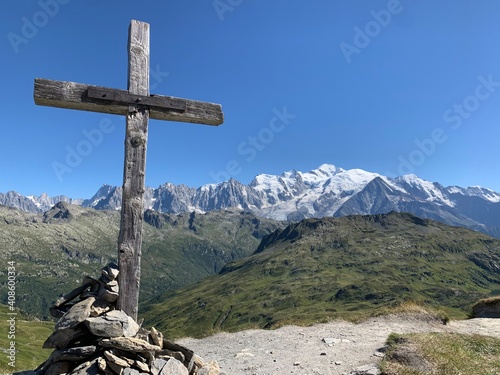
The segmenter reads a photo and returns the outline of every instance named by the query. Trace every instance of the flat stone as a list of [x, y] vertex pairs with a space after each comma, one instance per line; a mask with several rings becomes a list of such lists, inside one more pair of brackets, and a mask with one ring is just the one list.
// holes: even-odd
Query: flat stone
[[69, 361], [80, 361], [95, 354], [97, 350], [96, 346], [90, 345], [92, 346], [77, 347], [60, 350], [53, 352], [50, 358], [52, 362]]
[[135, 367], [139, 368], [142, 372], [149, 373], [150, 371], [150, 370], [149, 366], [145, 363], [138, 360], [136, 360], [134, 364]]
[[112, 362], [117, 365], [123, 367], [128, 367], [130, 364], [125, 360], [115, 355], [109, 351], [105, 351], [104, 354], [104, 355], [108, 361], [108, 362]]
[[122, 373], [122, 375], [140, 375], [140, 372], [138, 370], [130, 368], [125, 368]]
[[86, 347], [79, 347], [53, 351], [47, 360], [35, 370], [43, 374], [56, 362], [72, 362], [85, 360], [88, 357], [92, 356], [98, 349], [94, 346], [90, 346]]
[[70, 362], [65, 361], [63, 362], [58, 362], [51, 364], [47, 370], [45, 370], [44, 375], [54, 375], [67, 374], [71, 369], [74, 365], [74, 364]]
[[57, 330], [62, 329], [73, 328], [82, 322], [90, 316], [91, 307], [95, 300], [94, 296], [79, 302], [72, 306], [70, 310], [64, 314], [60, 320], [56, 323], [55, 328]]
[[86, 335], [88, 333], [80, 328], [69, 328], [65, 329], [60, 329], [53, 332], [46, 340], [43, 345], [43, 348], [51, 348], [62, 349], [67, 348], [70, 343], [75, 340]]
[[92, 334], [101, 337], [107, 337], [111, 338], [118, 337], [132, 337], [136, 335], [139, 330], [139, 326], [132, 318], [122, 311], [114, 310], [97, 317], [88, 317], [84, 322]]
[[100, 345], [106, 347], [110, 347], [131, 352], [136, 352], [140, 353], [149, 352], [156, 352], [161, 350], [159, 346], [153, 345], [143, 340], [131, 337], [113, 337], [115, 338], [103, 339], [100, 340]]
[[99, 360], [95, 359], [94, 360], [85, 362], [80, 365], [73, 370], [70, 374], [71, 375], [98, 375], [99, 373], [98, 361]]

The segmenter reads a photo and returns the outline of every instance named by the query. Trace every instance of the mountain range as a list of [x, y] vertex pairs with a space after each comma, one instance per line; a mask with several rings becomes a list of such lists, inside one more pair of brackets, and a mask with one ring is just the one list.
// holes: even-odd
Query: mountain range
[[[346, 170], [329, 164], [323, 164], [319, 168], [306, 172], [292, 170], [279, 175], [259, 174], [247, 186], [233, 179], [217, 184], [209, 184], [196, 188], [168, 183], [162, 185], [157, 188], [147, 188], [145, 194], [145, 209], [150, 209], [162, 213], [204, 212], [232, 208], [250, 212], [257, 216], [277, 220], [299, 221], [306, 218], [335, 217], [357, 214], [363, 215], [387, 213], [391, 211], [409, 212], [423, 218], [434, 219], [450, 225], [467, 227], [500, 238], [500, 193], [481, 187], [472, 187], [444, 186], [437, 182], [430, 182], [422, 179], [413, 174], [392, 178], [359, 169]], [[121, 206], [121, 187], [103, 185], [91, 199], [72, 199], [64, 196], [48, 197], [45, 193], [39, 197], [30, 196], [26, 197], [14, 192], [0, 194], [0, 204], [9, 206], [33, 213], [46, 211], [59, 201], [90, 207], [100, 210], [119, 210]]]

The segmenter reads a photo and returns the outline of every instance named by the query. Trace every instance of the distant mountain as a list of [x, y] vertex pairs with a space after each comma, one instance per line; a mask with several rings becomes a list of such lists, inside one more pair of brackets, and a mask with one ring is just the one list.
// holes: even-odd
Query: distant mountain
[[[355, 214], [372, 214], [387, 213], [391, 211], [409, 212], [424, 218], [431, 218], [451, 225], [462, 226], [500, 237], [500, 193], [481, 187], [462, 188], [457, 186], [445, 187], [436, 182], [430, 182], [411, 175], [392, 178], [358, 169], [346, 170], [325, 163], [318, 168], [308, 172], [302, 172], [294, 170], [278, 175], [260, 174], [247, 186], [233, 179], [217, 184], [210, 184], [195, 188], [167, 183], [155, 189], [147, 187], [145, 195], [145, 207], [162, 213], [205, 212], [229, 208], [234, 208], [251, 212], [257, 216], [279, 220], [299, 221], [305, 218], [336, 217]], [[93, 197], [80, 203], [86, 207], [114, 210], [121, 209], [121, 188], [103, 185]], [[38, 212], [49, 209], [40, 198], [28, 197], [24, 198], [11, 192], [12, 197], [7, 199], [0, 195], [0, 203], [32, 212]]]
[[251, 328], [273, 328], [289, 324], [307, 325], [339, 318], [350, 320], [364, 318], [406, 301], [411, 301], [445, 310], [450, 316], [465, 318], [478, 298], [500, 294], [500, 240], [465, 228], [453, 227], [428, 219], [421, 219], [409, 213], [393, 213], [362, 216], [358, 215], [339, 218], [305, 219], [264, 237], [255, 254], [226, 265], [218, 275], [208, 277], [189, 287], [168, 292], [143, 306], [146, 327], [152, 324], [170, 337], [201, 336], [208, 332], [235, 331]]
[[62, 201], [71, 204], [80, 205], [85, 201], [82, 199], [73, 199], [63, 195], [51, 197], [44, 193], [38, 197], [34, 196], [24, 196], [14, 191], [10, 191], [6, 193], [0, 193], [0, 205], [16, 208], [25, 212], [38, 213], [47, 211], [57, 203]]

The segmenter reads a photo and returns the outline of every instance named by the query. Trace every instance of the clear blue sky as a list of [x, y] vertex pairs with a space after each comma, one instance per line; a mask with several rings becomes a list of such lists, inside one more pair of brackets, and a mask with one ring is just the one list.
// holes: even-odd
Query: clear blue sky
[[[153, 0], [149, 1], [111, 0], [4, 0], [0, 30], [2, 129], [2, 146], [0, 192], [14, 190], [26, 195], [56, 194], [88, 198], [103, 184], [122, 185], [124, 117], [36, 106], [33, 101], [33, 79], [39, 77], [127, 89], [127, 31], [131, 18], [151, 23], [151, 93], [222, 103], [226, 122], [219, 127], [157, 121], [150, 121], [146, 182], [152, 188], [168, 182], [196, 187], [231, 177], [248, 184], [257, 173], [277, 174], [292, 169], [307, 171], [327, 162], [346, 169], [357, 168], [392, 176], [413, 172], [426, 180], [461, 186], [482, 185], [500, 192], [500, 2], [496, 0], [401, 0], [345, 1]], [[102, 131], [91, 145], [84, 133]]]

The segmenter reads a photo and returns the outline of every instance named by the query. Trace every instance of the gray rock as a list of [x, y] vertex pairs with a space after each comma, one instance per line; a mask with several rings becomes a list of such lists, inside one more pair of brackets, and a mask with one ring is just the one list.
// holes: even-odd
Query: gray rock
[[168, 361], [164, 359], [155, 359], [151, 364], [151, 370], [150, 370], [152, 375], [159, 375], [163, 368], [167, 363]]
[[45, 374], [55, 363], [60, 362], [80, 362], [94, 355], [98, 350], [96, 346], [87, 346], [83, 347], [77, 347], [53, 351], [47, 360], [34, 371], [38, 371], [42, 374]]
[[70, 310], [64, 314], [62, 318], [56, 323], [55, 328], [57, 330], [62, 329], [73, 328], [82, 322], [90, 316], [91, 307], [95, 300], [95, 297], [90, 297], [72, 306]]
[[97, 358], [92, 361], [84, 362], [73, 370], [70, 374], [71, 375], [98, 375], [99, 373], [98, 362]]
[[99, 280], [98, 300], [103, 301], [108, 303], [112, 303], [116, 301], [118, 297], [119, 289], [119, 287], [116, 281], [111, 281], [108, 283], [102, 282], [104, 281]]
[[106, 277], [110, 280], [115, 280], [117, 277], [119, 273], [119, 270], [117, 265], [113, 263], [110, 263], [102, 269], [102, 275]]
[[97, 346], [89, 345], [91, 346], [77, 347], [60, 350], [54, 351], [50, 357], [48, 361], [52, 362], [52, 363], [56, 362], [67, 361], [80, 361], [93, 355], [97, 352]]
[[474, 318], [500, 318], [500, 296], [490, 298], [481, 300], [474, 305], [472, 309], [472, 314]]
[[[193, 366], [197, 365], [198, 369], [204, 363], [200, 358], [193, 353], [193, 351], [181, 345], [172, 342], [168, 340], [164, 339], [162, 348], [169, 350], [173, 352], [179, 352], [183, 354], [185, 359], [183, 363], [187, 366], [190, 373], [193, 367]], [[200, 366], [200, 359], [202, 364]]]
[[365, 365], [357, 368], [353, 370], [348, 374], [350, 375], [379, 375], [382, 373], [381, 372], [376, 364], [368, 364], [370, 365]]
[[52, 364], [44, 373], [44, 375], [54, 375], [65, 374], [69, 372], [74, 365], [73, 363], [65, 361], [61, 362], [57, 362]]
[[79, 328], [74, 328], [60, 329], [53, 332], [46, 340], [43, 345], [43, 348], [49, 348], [62, 349], [67, 348], [70, 343], [75, 340], [89, 333], [85, 330], [85, 331], [78, 327]]
[[140, 375], [140, 372], [137, 370], [129, 368], [125, 368], [123, 371], [122, 375]]
[[139, 330], [139, 326], [132, 318], [122, 311], [114, 310], [97, 317], [88, 317], [84, 322], [92, 334], [101, 337], [107, 337], [111, 338], [118, 337], [132, 337], [136, 335]]
[[184, 366], [184, 364], [177, 360], [173, 358], [171, 358], [161, 370], [158, 375], [189, 375], [188, 369]]

